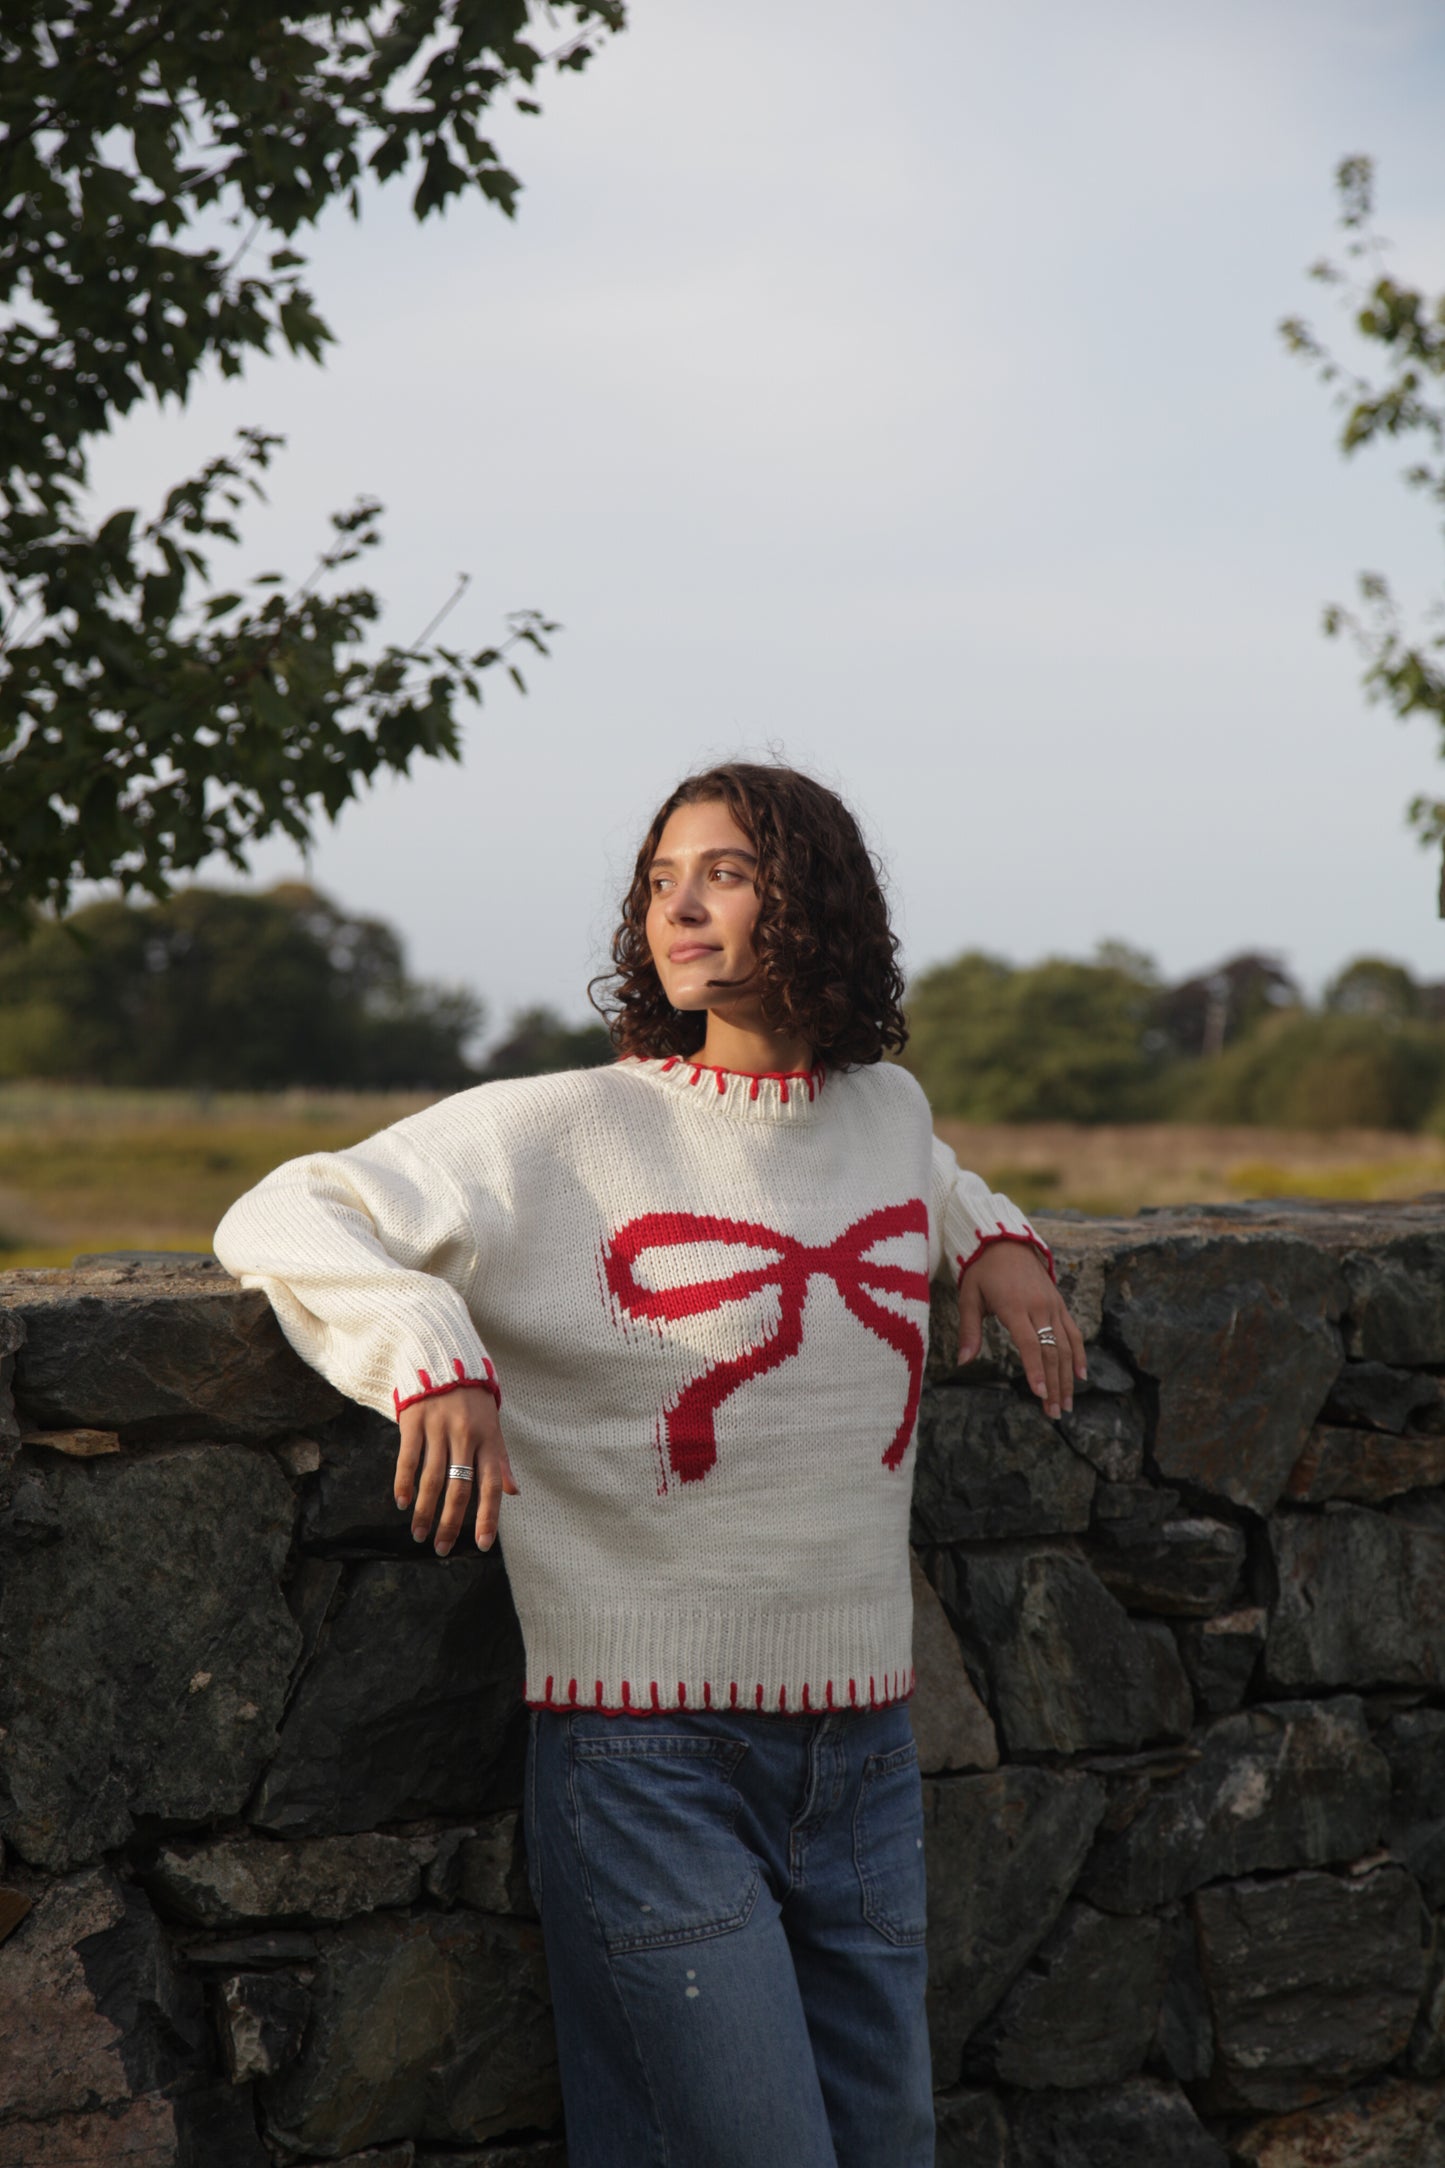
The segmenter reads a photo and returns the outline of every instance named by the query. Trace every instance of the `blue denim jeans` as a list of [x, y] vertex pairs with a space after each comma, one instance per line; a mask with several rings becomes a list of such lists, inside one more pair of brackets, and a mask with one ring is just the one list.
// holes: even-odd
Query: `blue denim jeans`
[[933, 2168], [934, 2139], [925, 1997], [925, 1895], [920, 1778], [906, 1704], [806, 1717], [679, 1711], [645, 1716], [533, 1711], [525, 1783], [528, 1869], [544, 1933], [560, 2057], [570, 2168]]

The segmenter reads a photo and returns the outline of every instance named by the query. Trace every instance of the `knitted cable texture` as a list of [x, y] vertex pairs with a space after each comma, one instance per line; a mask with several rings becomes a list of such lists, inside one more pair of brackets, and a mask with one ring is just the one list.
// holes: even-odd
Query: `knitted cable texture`
[[504, 1400], [503, 1427], [520, 1494], [504, 1500], [499, 1533], [525, 1642], [530, 1703], [608, 1709], [736, 1707], [786, 1713], [878, 1705], [908, 1694], [913, 1684], [907, 1530], [932, 1275], [957, 1276], [989, 1241], [1025, 1240], [1053, 1261], [1025, 1218], [936, 1141], [920, 1087], [891, 1064], [838, 1074], [748, 1077], [685, 1061], [627, 1059], [609, 1068], [478, 1086], [345, 1150], [301, 1158], [276, 1169], [226, 1213], [214, 1245], [228, 1271], [267, 1294], [291, 1344], [347, 1396], [390, 1414], [421, 1396], [477, 1382]]

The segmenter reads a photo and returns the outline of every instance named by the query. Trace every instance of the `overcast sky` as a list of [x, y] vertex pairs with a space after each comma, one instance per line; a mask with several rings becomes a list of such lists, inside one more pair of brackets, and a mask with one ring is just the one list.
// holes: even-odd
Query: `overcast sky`
[[[580, 1016], [638, 833], [673, 780], [697, 762], [776, 749], [844, 790], [888, 864], [911, 969], [978, 945], [1021, 962], [1124, 938], [1176, 976], [1248, 945], [1280, 950], [1312, 988], [1349, 955], [1376, 951], [1445, 977], [1433, 864], [1404, 828], [1408, 797], [1445, 788], [1430, 732], [1365, 704], [1354, 654], [1319, 633], [1321, 607], [1375, 567], [1420, 601], [1445, 570], [1438, 537], [1388, 451], [1342, 461], [1327, 393], [1280, 346], [1278, 318], [1301, 309], [1333, 332], [1332, 301], [1302, 271], [1335, 243], [1333, 167], [1355, 150], [1376, 156], [1380, 220], [1404, 272], [1445, 287], [1445, 17], [1436, 0], [1015, 0], [1007, 7], [968, 0], [631, 0], [631, 27], [582, 75], [548, 85], [541, 119], [499, 117], [497, 135], [527, 185], [514, 226], [478, 200], [418, 230], [396, 188], [313, 237], [313, 287], [340, 340], [324, 368], [278, 360], [202, 392], [184, 414], [131, 420], [95, 462], [103, 502], [145, 502], [251, 422], [288, 435], [269, 510], [249, 523], [243, 567], [306, 569], [332, 509], [366, 490], [386, 502], [386, 546], [373, 563], [393, 638], [413, 639], [466, 569], [473, 582], [447, 636], [480, 646], [513, 606], [541, 606], [566, 626], [521, 700], [499, 682], [468, 727], [466, 760], [375, 791], [319, 843], [310, 876], [347, 906], [392, 919], [419, 974], [473, 985], [495, 1019], [538, 999]], [[257, 852], [258, 879], [297, 871], [291, 848]]]

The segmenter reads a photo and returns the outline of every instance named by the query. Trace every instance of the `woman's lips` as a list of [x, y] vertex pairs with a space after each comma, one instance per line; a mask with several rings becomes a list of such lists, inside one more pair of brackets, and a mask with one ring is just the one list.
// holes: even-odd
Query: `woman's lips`
[[713, 944], [685, 943], [674, 947], [669, 953], [669, 961], [673, 963], [681, 963], [720, 954], [721, 950]]

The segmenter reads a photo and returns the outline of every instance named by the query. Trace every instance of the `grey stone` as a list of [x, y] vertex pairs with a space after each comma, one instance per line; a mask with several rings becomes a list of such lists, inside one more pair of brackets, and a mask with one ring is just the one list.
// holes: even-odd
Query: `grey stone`
[[1207, 1616], [1222, 1610], [1236, 1588], [1245, 1557], [1244, 1533], [1233, 1523], [1192, 1515], [1156, 1519], [1148, 1507], [1134, 1517], [1097, 1516], [1087, 1548], [1088, 1560], [1101, 1581], [1125, 1606], [1168, 1615]]
[[288, 1707], [275, 1758], [247, 1814], [260, 1827], [288, 1834], [367, 1830], [385, 1822], [430, 1816], [462, 1816], [516, 1801], [520, 1788], [523, 1659], [520, 1635], [500, 1557], [495, 1551], [479, 1557], [364, 1562], [347, 1569], [346, 1583]]
[[319, 1450], [319, 1469], [302, 1487], [301, 1539], [308, 1549], [325, 1554], [414, 1556], [409, 1514], [397, 1510], [392, 1492], [399, 1435], [394, 1422], [372, 1411], [357, 1407], [312, 1433]]
[[1445, 2168], [1445, 2087], [1388, 2079], [1326, 2104], [1254, 2124], [1234, 2136], [1235, 2158], [1246, 2168]]
[[61, 1540], [62, 1519], [40, 1469], [14, 1452], [0, 1476], [0, 1554], [43, 1548]]
[[1069, 1445], [1109, 1481], [1119, 1483], [1136, 1482], [1142, 1472], [1147, 1438], [1146, 1418], [1137, 1396], [1107, 1381], [1115, 1370], [1131, 1388], [1134, 1381], [1122, 1367], [1097, 1350], [1089, 1351], [1090, 1388], [1077, 1393], [1073, 1410], [1062, 1417], [1058, 1427]]
[[[21, 2120], [0, 2123], [0, 2168], [190, 2168], [180, 2153], [174, 2104], [164, 2097], [148, 2096], [88, 2112], [62, 2115], [42, 2123]], [[214, 2162], [214, 2168], [231, 2168], [231, 2163]]]
[[272, 1751], [299, 1637], [279, 1585], [295, 1507], [290, 1489], [269, 1455], [247, 1450], [189, 1447], [133, 1459], [49, 1462], [43, 1476], [62, 1540], [12, 1559], [0, 1590], [0, 1713], [0, 1830], [25, 1860], [54, 1869], [66, 1869], [127, 1840], [138, 1817], [197, 1823], [237, 1812]]
[[488, 1818], [480, 1827], [449, 1830], [438, 1841], [435, 1859], [426, 1868], [425, 1883], [428, 1894], [445, 1904], [459, 1903], [493, 1914], [535, 1917], [526, 1871], [520, 1814], [508, 1811]]
[[1008, 2168], [1008, 2129], [1000, 2103], [991, 2092], [970, 2088], [937, 2095], [934, 2102], [936, 2133], [935, 2168]]
[[1198, 1891], [1192, 1901], [1198, 1931], [1201, 1965], [1214, 2016], [1218, 2053], [1206, 2096], [1219, 2110], [1292, 2109], [1323, 2099], [1389, 2064], [1408, 2044], [1426, 1976], [1425, 1918], [1415, 1883], [1402, 1869], [1388, 1866], [1351, 1880], [1311, 1871], [1278, 1880], [1220, 1884]]
[[133, 2156], [187, 2168], [177, 2148], [175, 2117], [158, 2096], [198, 2085], [205, 2077], [209, 2046], [198, 1987], [178, 1970], [141, 1893], [99, 1869], [38, 1889], [33, 1909], [0, 1951], [0, 2161], [16, 2168], [128, 2160]]
[[1173, 2078], [1186, 2085], [1208, 2078], [1214, 2061], [1213, 2026], [1198, 1955], [1194, 1922], [1189, 1912], [1183, 1911], [1164, 1916], [1163, 1984], [1154, 2049], [1155, 2058]]
[[97, 2012], [115, 2031], [117, 2049], [131, 2095], [183, 2089], [208, 2074], [210, 2043], [199, 1983], [179, 1965], [142, 1890], [123, 1883], [118, 1916], [97, 1925], [75, 1943], [75, 1952]]
[[24, 1320], [18, 1313], [0, 1306], [0, 1446], [11, 1445], [20, 1437], [20, 1427], [14, 1404], [14, 1379], [17, 1353], [25, 1338]]
[[1349, 1290], [1346, 1343], [1349, 1356], [1393, 1366], [1445, 1364], [1445, 1230], [1411, 1232], [1392, 1242], [1345, 1256], [1344, 1271]]
[[926, 1773], [996, 1767], [999, 1759], [994, 1726], [968, 1674], [956, 1636], [942, 1604], [914, 1554], [910, 1561], [913, 1602], [913, 1654], [916, 1685], [908, 1706], [921, 1769]]
[[1369, 1503], [1445, 1482], [1445, 1435], [1407, 1436], [1318, 1424], [1311, 1432], [1303, 1452], [1290, 1477], [1286, 1493], [1293, 1500], [1314, 1504], [1337, 1498]]
[[1391, 1433], [1437, 1428], [1445, 1405], [1445, 1381], [1432, 1375], [1398, 1369], [1376, 1362], [1346, 1362], [1320, 1412], [1325, 1423], [1368, 1428]]
[[964, 2042], [1000, 1999], [1054, 1923], [1074, 1883], [1104, 1808], [1106, 1795], [1101, 1781], [1081, 1773], [1014, 1767], [976, 1776], [942, 1778], [924, 1782], [925, 1854], [929, 1899], [929, 2012], [936, 2084], [947, 2086], [958, 2080]]
[[1445, 1906], [1445, 1710], [1418, 1708], [1395, 1713], [1380, 1728], [1376, 1739], [1390, 1766], [1391, 1790], [1387, 1835], [1392, 1848], [1417, 1879], [1431, 1907]]
[[21, 1275], [6, 1276], [0, 1300], [23, 1319], [26, 1338], [16, 1360], [15, 1399], [24, 1425], [44, 1430], [86, 1425], [118, 1431], [128, 1444], [219, 1439], [257, 1441], [338, 1415], [347, 1404], [287, 1343], [263, 1293], [240, 1289], [219, 1273], [141, 1272], [132, 1267], [97, 1273], [49, 1273], [34, 1287]]
[[[270, 2158], [261, 2145], [252, 2086], [219, 2084], [186, 2092], [175, 2099], [174, 2108], [178, 2149], [177, 2168], [271, 2168]], [[143, 2155], [132, 2168], [154, 2168], [148, 2156]]]
[[189, 1939], [184, 1945], [184, 1960], [189, 1968], [207, 1973], [307, 1965], [320, 1959], [320, 1945], [314, 1933], [293, 1929], [282, 1929], [251, 1935]]
[[401, 2142], [346, 2155], [344, 2160], [336, 2163], [334, 2168], [414, 2168], [417, 2157], [415, 2147], [409, 2139]]
[[98, 2007], [79, 1949], [92, 1936], [120, 1925], [125, 1919], [124, 1889], [109, 1873], [93, 1870], [44, 1888], [26, 1919], [0, 1948], [0, 2099], [9, 2115], [38, 2121], [111, 2106], [128, 2099], [132, 2088], [120, 2050], [119, 2030]]
[[1145, 1802], [1122, 1829], [1102, 1832], [1080, 1878], [1079, 1893], [1107, 1908], [1135, 1914], [1167, 1903], [1219, 1878], [1358, 1859], [1379, 1844], [1391, 1794], [1389, 1765], [1370, 1739], [1361, 1702], [1351, 1695], [1320, 1704], [1302, 1702], [1252, 1708], [1216, 1721], [1201, 1737], [1202, 1756], [1176, 1777], [1150, 1787]]
[[1405, 2067], [1413, 2077], [1433, 2081], [1445, 2078], [1445, 1944], [1442, 1940], [1440, 1921], [1437, 1917], [1425, 1990], [1405, 2056]]
[[420, 1895], [423, 1873], [417, 1847], [401, 1839], [373, 1833], [319, 1837], [286, 1843], [241, 1833], [198, 1845], [171, 1846], [161, 1851], [146, 1878], [152, 1893], [183, 1920], [205, 1927], [243, 1926], [293, 1918], [335, 1922], [378, 1907], [408, 1905]]
[[301, 1555], [294, 1559], [291, 1573], [286, 1585], [286, 1597], [301, 1636], [298, 1669], [309, 1666], [342, 1583], [343, 1567], [339, 1560]]
[[989, 1679], [996, 1721], [1008, 1754], [1138, 1748], [1148, 1742], [1187, 1734], [1193, 1718], [1193, 1698], [1172, 1637], [1164, 1624], [1132, 1619], [1083, 1561], [1065, 1551], [1006, 1551], [985, 1555], [939, 1554], [939, 1590], [956, 1623], [973, 1670]]
[[1269, 1524], [1280, 1591], [1266, 1641], [1265, 1667], [1277, 1688], [1445, 1685], [1445, 1531], [1409, 1519], [1341, 1504], [1319, 1513], [1284, 1512]]
[[33, 1896], [17, 1888], [0, 1887], [0, 1943], [8, 1938], [33, 1908]]
[[268, 2127], [290, 2150], [332, 2157], [403, 2137], [422, 2143], [471, 2142], [555, 2123], [561, 2109], [540, 1928], [468, 1912], [419, 1915], [372, 1914], [325, 1933], [313, 1994], [313, 2017], [299, 2058], [260, 2088]]
[[1087, 1392], [1119, 1397], [1135, 1394], [1137, 1381], [1132, 1371], [1111, 1350], [1097, 1343], [1086, 1346]]
[[1063, 1441], [1035, 1403], [1004, 1386], [937, 1389], [926, 1396], [921, 1409], [913, 1499], [914, 1542], [931, 1543], [1077, 1531], [1087, 1527], [1095, 1480], [1093, 1469]]
[[449, 2149], [443, 2153], [421, 2150], [415, 2155], [415, 2168], [567, 2168], [566, 2151], [561, 2139], [544, 2139], [536, 2141], [477, 2148]]
[[1180, 2087], [1151, 2077], [1134, 2077], [1115, 2088], [1026, 2096], [1018, 2103], [1012, 2121], [1010, 2168], [1228, 2168], [1228, 2155], [1223, 2145], [1205, 2130]]
[[988, 2023], [970, 2041], [965, 2060], [967, 2071], [1025, 2089], [1072, 2088], [1117, 2082], [1140, 2071], [1155, 2035], [1162, 1983], [1163, 1924], [1158, 1919], [1113, 1917], [1086, 1903], [1070, 1902]]
[[1247, 1606], [1203, 1620], [1181, 1624], [1176, 1636], [1181, 1656], [1204, 1716], [1211, 1717], [1232, 1713], [1243, 1702], [1263, 1649], [1269, 1613], [1261, 1606]]
[[234, 2084], [273, 2075], [294, 2059], [299, 2050], [311, 2008], [307, 1984], [282, 1970], [231, 1974], [219, 1983], [219, 2002], [222, 2044], [228, 2075]]
[[1278, 1233], [1214, 1236], [1183, 1235], [1125, 1251], [1110, 1270], [1104, 1307], [1113, 1332], [1140, 1369], [1158, 1382], [1158, 1419], [1152, 1453], [1165, 1481], [1181, 1480], [1263, 1514], [1277, 1501], [1343, 1359], [1337, 1324], [1345, 1291], [1334, 1262], [1301, 1239]]

